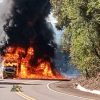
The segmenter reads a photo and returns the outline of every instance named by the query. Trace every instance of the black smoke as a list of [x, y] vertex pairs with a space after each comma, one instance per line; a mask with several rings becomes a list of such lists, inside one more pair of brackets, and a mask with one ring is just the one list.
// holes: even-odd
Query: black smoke
[[[52, 28], [51, 30], [48, 26], [48, 24], [46, 20], [45, 21], [46, 17], [50, 14], [51, 9], [51, 5], [49, 0], [12, 0], [13, 2], [12, 8], [11, 9], [11, 13], [8, 17], [4, 26], [4, 30], [8, 37], [9, 37], [8, 42], [9, 43], [5, 45], [6, 48], [10, 46], [15, 46], [15, 47], [19, 46], [24, 48], [27, 51], [30, 46], [34, 48], [35, 52], [34, 58], [31, 58], [30, 64], [31, 63], [33, 65], [37, 64], [38, 59], [41, 58], [44, 60], [48, 60], [51, 61], [51, 60], [54, 56], [54, 51], [56, 46], [54, 40]], [[25, 56], [24, 54], [23, 58]]]

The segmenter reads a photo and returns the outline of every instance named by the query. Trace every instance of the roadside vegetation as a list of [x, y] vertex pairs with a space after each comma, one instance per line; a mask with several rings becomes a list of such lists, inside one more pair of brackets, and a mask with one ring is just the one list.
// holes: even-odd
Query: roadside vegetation
[[11, 89], [11, 92], [22, 92], [22, 87], [18, 85], [15, 85], [15, 83]]
[[53, 7], [54, 14], [57, 18], [58, 21], [57, 25], [56, 25], [58, 29], [62, 30], [63, 29], [65, 30], [62, 39], [62, 50], [65, 52], [69, 53], [71, 58], [72, 63], [75, 64], [80, 71], [87, 79], [92, 77], [96, 77], [99, 75], [100, 71], [100, 0], [51, 0], [51, 3]]

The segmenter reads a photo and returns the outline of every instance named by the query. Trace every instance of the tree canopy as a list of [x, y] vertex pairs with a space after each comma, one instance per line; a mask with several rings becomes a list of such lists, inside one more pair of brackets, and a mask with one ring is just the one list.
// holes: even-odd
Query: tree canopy
[[54, 14], [57, 18], [58, 19], [58, 23], [57, 25], [59, 29], [64, 28], [65, 31], [64, 32], [62, 40], [62, 46], [64, 50], [64, 51], [69, 52], [73, 63], [79, 68], [82, 73], [88, 77], [96, 76], [100, 71], [100, 0], [51, 0], [51, 3], [53, 7]]

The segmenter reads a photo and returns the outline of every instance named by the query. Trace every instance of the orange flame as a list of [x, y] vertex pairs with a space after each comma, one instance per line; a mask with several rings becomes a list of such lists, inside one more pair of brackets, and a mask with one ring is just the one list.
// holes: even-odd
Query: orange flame
[[39, 79], [50, 79], [54, 78], [52, 79], [61, 78], [63, 77], [56, 72], [56, 75], [54, 75], [53, 71], [52, 71], [50, 62], [49, 61], [45, 61], [41, 62], [42, 60], [43, 59], [38, 59], [39, 64], [36, 66], [31, 66], [29, 62], [29, 59], [30, 61], [31, 57], [34, 57], [34, 50], [31, 46], [27, 51], [27, 54], [24, 49], [20, 47], [8, 47], [6, 51], [6, 53], [4, 57], [4, 66], [6, 67], [10, 67], [8, 66], [12, 67], [15, 66], [16, 68], [16, 77], [20, 78], [24, 78]]

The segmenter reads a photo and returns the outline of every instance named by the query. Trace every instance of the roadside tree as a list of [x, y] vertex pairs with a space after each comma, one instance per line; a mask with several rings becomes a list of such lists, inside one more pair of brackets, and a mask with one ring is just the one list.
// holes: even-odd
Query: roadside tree
[[57, 17], [58, 21], [57, 28], [60, 29], [64, 29], [65, 31], [63, 35], [62, 42], [62, 46], [64, 51], [69, 52], [71, 57], [72, 61], [84, 75], [88, 78], [96, 76], [99, 72], [100, 74], [100, 0], [51, 0], [51, 3], [53, 7], [54, 15]]

